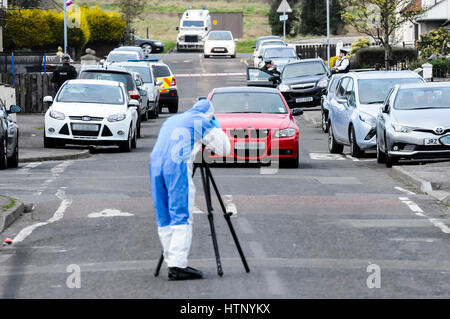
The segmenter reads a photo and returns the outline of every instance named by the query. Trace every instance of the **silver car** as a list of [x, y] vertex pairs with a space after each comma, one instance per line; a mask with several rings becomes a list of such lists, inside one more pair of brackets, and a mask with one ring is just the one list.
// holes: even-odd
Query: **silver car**
[[321, 98], [321, 117], [322, 129], [324, 133], [328, 133], [328, 122], [329, 104], [331, 100], [335, 97], [337, 86], [339, 83], [339, 81], [344, 74], [340, 74], [339, 73], [333, 75], [328, 83], [328, 85], [324, 93]]
[[386, 100], [377, 117], [377, 161], [390, 167], [400, 159], [419, 158], [450, 157], [450, 83], [427, 83], [425, 84], [412, 84], [395, 86]]
[[392, 87], [397, 84], [408, 83], [423, 83], [424, 81], [417, 73], [410, 71], [375, 71], [371, 72], [360, 72], [362, 73], [351, 72], [342, 77], [338, 85], [336, 94], [329, 104], [328, 131], [329, 152], [334, 153], [342, 153], [344, 146], [349, 144], [352, 157], [361, 157], [366, 150], [376, 149], [376, 119], [379, 109], [383, 104]]
[[7, 110], [2, 100], [0, 100], [0, 169], [4, 169], [8, 167], [18, 167], [19, 161], [19, 128], [17, 124], [10, 115], [13, 113], [17, 113], [21, 112], [21, 108], [15, 105], [11, 105], [9, 110]]

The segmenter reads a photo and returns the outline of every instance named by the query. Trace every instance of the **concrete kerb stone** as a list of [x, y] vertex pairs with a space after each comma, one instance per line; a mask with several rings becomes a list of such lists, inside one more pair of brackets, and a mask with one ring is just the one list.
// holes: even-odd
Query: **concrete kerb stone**
[[15, 202], [14, 206], [10, 208], [3, 212], [0, 212], [0, 233], [10, 225], [21, 216], [21, 215], [24, 211], [24, 207], [25, 207], [24, 203], [20, 200], [13, 198]]
[[23, 158], [19, 158], [19, 162], [21, 163], [38, 162], [48, 161], [67, 160], [82, 159], [87, 158], [91, 156], [89, 150], [83, 150], [77, 153], [53, 155], [45, 156], [31, 156]]
[[433, 190], [432, 186], [430, 181], [425, 180], [408, 171], [401, 167], [395, 166], [392, 169], [393, 176], [403, 180], [417, 187], [422, 192], [428, 194], [436, 199], [445, 205], [450, 205], [450, 193], [445, 191]]

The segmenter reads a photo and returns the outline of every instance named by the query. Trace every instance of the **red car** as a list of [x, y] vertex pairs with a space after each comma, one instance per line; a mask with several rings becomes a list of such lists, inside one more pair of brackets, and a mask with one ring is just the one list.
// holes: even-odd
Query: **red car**
[[[277, 89], [257, 87], [226, 87], [213, 89], [208, 98], [213, 104], [215, 111], [215, 115], [219, 121], [222, 128], [230, 138], [231, 150], [230, 154], [225, 158], [225, 162], [253, 162], [266, 163], [274, 159], [286, 162], [291, 167], [298, 167], [299, 157], [299, 129], [293, 116], [300, 115], [304, 112], [298, 108], [290, 110], [283, 96]], [[210, 158], [219, 157], [211, 153]]]

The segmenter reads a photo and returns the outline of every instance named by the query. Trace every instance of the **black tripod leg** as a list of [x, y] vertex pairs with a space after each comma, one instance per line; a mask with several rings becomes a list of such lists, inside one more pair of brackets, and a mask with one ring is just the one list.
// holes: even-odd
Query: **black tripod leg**
[[164, 253], [162, 252], [155, 271], [154, 274], [154, 275], [156, 278], [159, 274], [164, 258]]
[[224, 214], [225, 219], [228, 225], [234, 241], [242, 261], [244, 267], [247, 273], [251, 271], [250, 270], [244, 254], [241, 247], [230, 218], [231, 214], [226, 211], [226, 208], [224, 204], [218, 189], [211, 172], [207, 166], [206, 171], [207, 177], [208, 177], [212, 184]]
[[201, 176], [202, 178], [202, 182], [205, 194], [208, 213], [208, 218], [210, 225], [211, 233], [213, 244], [216, 260], [217, 267], [219, 276], [223, 276], [223, 272], [222, 268], [217, 240], [213, 218], [212, 209], [211, 198], [210, 194], [209, 183], [203, 167], [200, 167]]

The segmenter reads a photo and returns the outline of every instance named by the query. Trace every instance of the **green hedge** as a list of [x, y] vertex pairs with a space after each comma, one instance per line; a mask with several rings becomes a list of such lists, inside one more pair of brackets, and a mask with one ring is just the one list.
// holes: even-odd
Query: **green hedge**
[[414, 70], [418, 68], [422, 68], [422, 64], [429, 63], [433, 65], [433, 77], [440, 77], [445, 78], [450, 77], [450, 59], [437, 59], [435, 60], [429, 60], [431, 61], [424, 60], [420, 60], [410, 64], [409, 67], [410, 70]]
[[[384, 65], [385, 59], [385, 51], [383, 47], [368, 47], [366, 48], [362, 48], [357, 51], [355, 55], [352, 59], [352, 68], [360, 68], [364, 66], [373, 66], [379, 63], [380, 64]], [[407, 61], [415, 61], [417, 58], [417, 52], [415, 48], [393, 47], [393, 60], [398, 61], [406, 60]]]
[[126, 21], [122, 19], [121, 15], [116, 12], [106, 12], [102, 10], [99, 6], [95, 6], [91, 8], [86, 7], [88, 6], [83, 6], [81, 11], [85, 14], [90, 30], [90, 39], [88, 45], [90, 44], [101, 43], [114, 45], [118, 45], [124, 32], [126, 28]]

